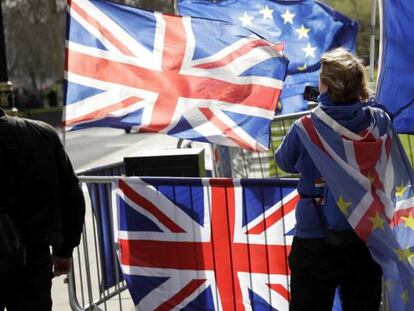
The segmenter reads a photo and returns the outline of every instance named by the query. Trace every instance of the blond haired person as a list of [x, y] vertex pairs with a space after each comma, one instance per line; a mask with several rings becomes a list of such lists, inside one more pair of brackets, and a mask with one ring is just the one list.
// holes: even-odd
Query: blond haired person
[[[381, 268], [372, 258], [364, 242], [359, 239], [338, 207], [328, 187], [323, 185], [323, 179], [298, 135], [298, 127], [293, 125], [275, 155], [276, 162], [284, 171], [301, 174], [297, 190], [301, 197], [296, 208], [296, 230], [289, 261], [291, 272], [291, 301], [290, 310], [297, 311], [307, 310], [330, 311], [334, 302], [335, 290], [339, 288], [343, 311], [359, 310], [370, 311], [378, 311], [381, 298]], [[363, 65], [350, 53], [343, 49], [336, 49], [324, 54], [321, 59], [319, 106], [324, 112], [342, 126], [355, 133], [360, 133], [371, 125], [371, 116], [369, 110], [365, 108], [369, 95], [366, 83]]]

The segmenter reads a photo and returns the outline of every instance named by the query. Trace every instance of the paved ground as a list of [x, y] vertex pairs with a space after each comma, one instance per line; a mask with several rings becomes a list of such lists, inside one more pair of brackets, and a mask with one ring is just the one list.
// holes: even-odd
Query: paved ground
[[53, 310], [60, 311], [70, 311], [69, 303], [67, 286], [64, 282], [65, 277], [58, 277], [60, 278], [55, 278], [53, 281], [52, 288]]

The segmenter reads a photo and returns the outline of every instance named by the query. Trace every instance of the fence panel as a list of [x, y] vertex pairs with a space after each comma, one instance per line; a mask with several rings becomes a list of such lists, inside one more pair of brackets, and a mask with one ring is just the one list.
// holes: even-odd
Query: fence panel
[[69, 300], [72, 310], [80, 311], [87, 310], [110, 310], [133, 310], [133, 305], [126, 290], [127, 288], [117, 260], [116, 247], [113, 236], [112, 227], [111, 176], [103, 182], [95, 183], [86, 182], [88, 177], [80, 177], [83, 188], [87, 198], [86, 203], [86, 208], [85, 223], [80, 246], [76, 248], [73, 258], [73, 268], [68, 278], [69, 296]]
[[[89, 188], [88, 212], [81, 244], [76, 250], [74, 256], [73, 272], [69, 276], [69, 287], [70, 303], [73, 310], [131, 310], [133, 305], [126, 290], [126, 286], [116, 259], [116, 250], [114, 246], [112, 229], [111, 183], [113, 176], [123, 176], [125, 171], [123, 162], [105, 166], [77, 173], [78, 175], [91, 176], [108, 176], [105, 181], [97, 181], [90, 177], [80, 177], [85, 188]], [[299, 117], [308, 114], [304, 112], [276, 117], [272, 125], [271, 146], [269, 152], [250, 152], [239, 149], [220, 146], [219, 152], [226, 156], [221, 158], [223, 163], [216, 163], [216, 177], [226, 176], [230, 175], [234, 178], [244, 178], [292, 177], [279, 169], [274, 163], [273, 156], [293, 122]], [[411, 135], [399, 135], [412, 166], [414, 163], [414, 142]]]

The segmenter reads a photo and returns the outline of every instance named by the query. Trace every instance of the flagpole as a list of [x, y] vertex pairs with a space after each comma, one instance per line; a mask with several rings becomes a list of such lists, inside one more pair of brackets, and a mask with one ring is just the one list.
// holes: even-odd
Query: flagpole
[[173, 10], [174, 8], [174, 14], [177, 15], [178, 15], [178, 11], [177, 0], [172, 0]]
[[[383, 50], [384, 28], [383, 11], [384, 9], [382, 0], [378, 0], [379, 2], [379, 19], [380, 33], [379, 48], [378, 69], [378, 78], [380, 76], [382, 68]], [[386, 286], [385, 279], [386, 278], [382, 277], [382, 291], [383, 295], [382, 295], [384, 311], [390, 311], [389, 298], [386, 292]], [[375, 90], [378, 83], [378, 79], [377, 78], [377, 82], [375, 86]], [[376, 0], [370, 0], [373, 1], [378, 1]]]
[[379, 49], [378, 68], [378, 77], [380, 76], [382, 68], [382, 63], [383, 55], [382, 57], [383, 52], [384, 36], [384, 32], [383, 9], [383, 4], [382, 0], [378, 0], [379, 2], [379, 10], [380, 32]]
[[2, 2], [0, 0], [0, 107], [4, 109], [9, 109], [8, 115], [17, 116], [17, 109], [14, 104], [14, 101], [12, 84], [9, 80], [7, 65], [6, 49], [4, 29], [3, 16], [2, 6]]
[[[62, 134], [62, 142], [64, 149], [66, 146], [66, 121], [65, 123], [66, 117], [66, 109], [65, 111], [66, 106], [65, 104], [66, 100], [66, 96], [64, 96], [64, 99], [62, 105], [62, 118], [61, 122]], [[66, 91], [66, 87], [65, 86], [64, 91]]]
[[370, 34], [370, 63], [369, 68], [370, 66], [369, 74], [369, 78], [370, 86], [373, 87], [374, 85], [374, 76], [375, 56], [375, 37], [376, 17], [376, 4], [377, 0], [371, 0], [371, 20], [370, 27], [371, 27]]

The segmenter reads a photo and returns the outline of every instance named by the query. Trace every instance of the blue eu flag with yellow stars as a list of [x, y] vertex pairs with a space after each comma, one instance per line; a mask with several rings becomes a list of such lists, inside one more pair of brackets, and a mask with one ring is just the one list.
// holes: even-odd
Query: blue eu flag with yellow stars
[[389, 311], [414, 311], [414, 172], [388, 115], [378, 108], [366, 107], [371, 117], [371, 126], [358, 134], [350, 131], [334, 120], [318, 106], [309, 116], [303, 117], [294, 123], [294, 128], [301, 142], [318, 170], [322, 174], [336, 204], [356, 233], [367, 245], [373, 258], [382, 268], [384, 284], [383, 296]]
[[357, 23], [324, 4], [312, 0], [292, 1], [246, 0], [224, 0], [220, 1], [202, 0], [178, 0], [179, 15], [201, 17], [228, 21], [245, 27], [272, 42], [280, 42], [284, 44], [284, 53], [289, 59], [288, 75], [285, 81], [285, 85], [281, 95], [281, 113], [291, 113], [308, 109], [308, 102], [303, 99], [304, 90], [307, 85], [318, 86], [320, 64], [319, 59], [324, 52], [337, 47], [343, 47], [353, 52], [355, 48], [357, 29]]

